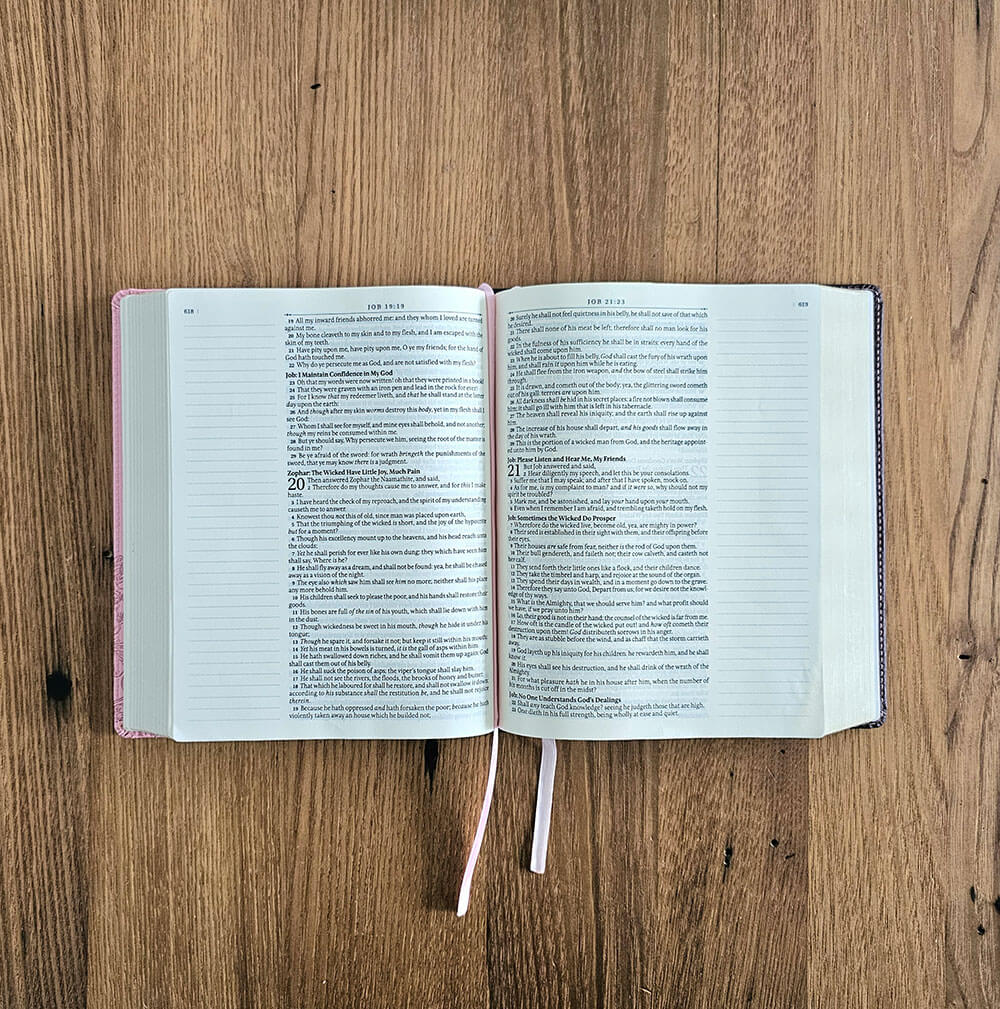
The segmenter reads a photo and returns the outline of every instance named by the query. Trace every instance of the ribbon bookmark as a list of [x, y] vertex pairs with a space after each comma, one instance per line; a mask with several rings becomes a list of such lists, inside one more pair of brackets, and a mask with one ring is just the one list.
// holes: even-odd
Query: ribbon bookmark
[[460, 918], [465, 915], [469, 906], [473, 874], [477, 863], [488, 819], [493, 795], [498, 759], [498, 728], [493, 728], [490, 765], [481, 813], [460, 887], [457, 914]]
[[[470, 899], [472, 879], [482, 844], [493, 795], [498, 760], [499, 692], [498, 641], [495, 603], [496, 595], [496, 572], [494, 568], [491, 598], [494, 602], [492, 643], [493, 673], [494, 722], [490, 767], [479, 821], [473, 840], [460, 887], [457, 911], [459, 917], [464, 916], [468, 910]], [[496, 443], [496, 396], [495, 373], [496, 296], [489, 284], [482, 284], [479, 289], [485, 295], [486, 345], [488, 364], [488, 407], [490, 442], [491, 488], [491, 506], [490, 546], [495, 549], [496, 539], [497, 512]]]
[[545, 873], [556, 763], [557, 755], [555, 739], [543, 738], [536, 797], [534, 829], [530, 867], [532, 872], [540, 874]]

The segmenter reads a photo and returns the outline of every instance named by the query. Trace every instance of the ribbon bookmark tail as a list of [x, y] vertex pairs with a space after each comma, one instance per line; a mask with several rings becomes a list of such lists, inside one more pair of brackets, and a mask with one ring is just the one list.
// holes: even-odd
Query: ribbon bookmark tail
[[550, 824], [557, 753], [555, 739], [542, 739], [542, 748], [537, 789], [533, 840], [530, 867], [531, 871], [540, 874], [545, 873]]
[[499, 729], [493, 728], [490, 765], [481, 813], [468, 858], [460, 887], [457, 911], [459, 917], [464, 916], [468, 910], [473, 876], [481, 848], [492, 801], [498, 760], [498, 741]]

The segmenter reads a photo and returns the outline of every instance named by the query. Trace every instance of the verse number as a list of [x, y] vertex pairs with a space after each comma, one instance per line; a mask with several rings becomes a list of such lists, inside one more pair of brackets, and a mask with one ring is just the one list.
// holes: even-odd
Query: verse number
[[300, 477], [288, 477], [288, 491], [300, 491], [305, 489], [306, 482], [304, 477], [298, 476]]

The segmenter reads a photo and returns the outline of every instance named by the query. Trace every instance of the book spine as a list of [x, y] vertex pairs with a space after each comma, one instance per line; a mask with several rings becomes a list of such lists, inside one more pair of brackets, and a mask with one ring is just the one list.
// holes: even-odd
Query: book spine
[[486, 283], [479, 286], [486, 299], [487, 356], [488, 366], [487, 383], [489, 440], [490, 506], [490, 533], [492, 625], [493, 686], [494, 708], [494, 728], [498, 728], [500, 711], [499, 676], [498, 589], [497, 569], [498, 557], [497, 526], [498, 481], [496, 444], [497, 438], [496, 409], [497, 390], [496, 321], [496, 296], [494, 290]]

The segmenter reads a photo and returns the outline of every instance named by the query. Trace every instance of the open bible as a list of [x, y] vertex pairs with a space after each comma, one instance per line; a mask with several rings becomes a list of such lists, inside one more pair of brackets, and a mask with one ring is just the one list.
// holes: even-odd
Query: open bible
[[122, 291], [114, 299], [116, 650], [116, 726], [123, 735], [158, 734], [179, 740], [452, 737], [502, 730], [557, 739], [735, 736], [817, 736], [884, 718], [880, 470], [880, 297], [876, 289], [799, 285], [683, 285], [605, 283], [533, 286], [505, 290], [423, 287], [337, 289]]

